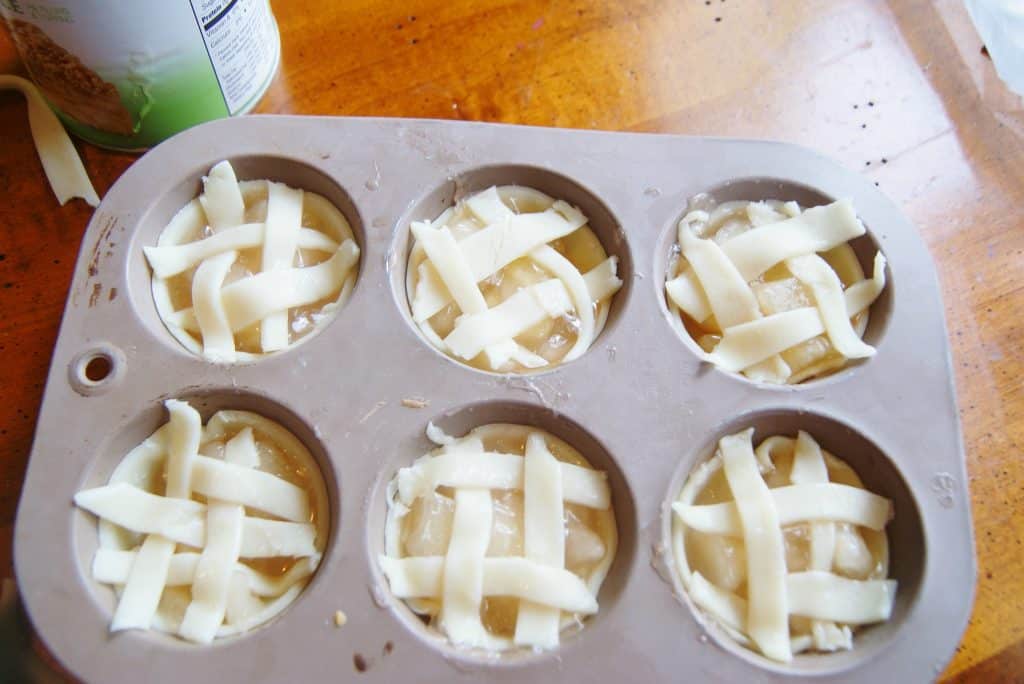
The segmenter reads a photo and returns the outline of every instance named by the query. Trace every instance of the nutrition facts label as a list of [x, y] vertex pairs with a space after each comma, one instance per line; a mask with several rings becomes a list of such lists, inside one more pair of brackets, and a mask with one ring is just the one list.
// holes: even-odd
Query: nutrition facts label
[[201, 33], [230, 114], [235, 115], [248, 104], [271, 75], [277, 57], [278, 41], [268, 0], [190, 0]]

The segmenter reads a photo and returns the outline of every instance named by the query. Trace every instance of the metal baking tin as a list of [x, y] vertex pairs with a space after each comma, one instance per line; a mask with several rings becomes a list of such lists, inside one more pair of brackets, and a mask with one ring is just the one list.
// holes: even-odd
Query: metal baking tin
[[[87, 229], [54, 354], [17, 518], [14, 544], [17, 579], [34, 627], [65, 668], [88, 682], [152, 682], [399, 681], [445, 682], [468, 673], [511, 684], [558, 677], [566, 681], [780, 680], [792, 675], [863, 682], [932, 680], [952, 655], [968, 619], [976, 574], [965, 462], [940, 292], [932, 261], [915, 229], [870, 181], [807, 149], [772, 142], [549, 129], [443, 121], [259, 116], [212, 122], [182, 133], [139, 159], [107, 194]], [[114, 593], [91, 579], [89, 567], [96, 545], [96, 519], [71, 505], [75, 491], [104, 483], [122, 456], [166, 420], [161, 401], [171, 397], [191, 399], [206, 420], [219, 407], [250, 409], [283, 423], [305, 442], [320, 463], [330, 494], [331, 532], [321, 567], [303, 593], [279, 618], [245, 635], [199, 646], [155, 632], [109, 633]], [[392, 596], [375, 560], [382, 549], [386, 485], [397, 470], [432, 448], [423, 433], [429, 420], [455, 434], [495, 420], [536, 425], [564, 438], [609, 475], [621, 541], [617, 556], [599, 596], [600, 612], [551, 653], [516, 652], [497, 659], [455, 649]], [[851, 653], [797, 656], [791, 665], [776, 664], [729, 641], [685, 596], [672, 562], [670, 505], [692, 467], [711, 455], [720, 436], [753, 424], [757, 438], [804, 429], [856, 469], [870, 489], [894, 500], [896, 517], [887, 529], [898, 595], [892, 621], [860, 630]], [[888, 257], [888, 286], [873, 310], [866, 337], [878, 354], [827, 378], [795, 387], [762, 386], [700, 362], [693, 343], [665, 306], [664, 279], [675, 230], [690, 197], [703, 192], [725, 199], [794, 199], [808, 206], [848, 196], [870, 232], [853, 243], [867, 272], [876, 246]], [[461, 366], [428, 345], [411, 322], [404, 284], [410, 220], [432, 218], [466, 193], [507, 182], [529, 185], [581, 207], [609, 254], [617, 254], [624, 285], [614, 299], [607, 327], [582, 359], [528, 376], [502, 376]], [[347, 304], [323, 331], [297, 347], [245, 365], [214, 366], [184, 349], [166, 332], [155, 311], [144, 253], [177, 209], [199, 193], [202, 175], [222, 158], [231, 160], [240, 179], [268, 178], [323, 194], [347, 214], [362, 249], [359, 279]], [[98, 354], [113, 363], [105, 380], [88, 380], [83, 366]], [[404, 407], [402, 398], [424, 398], [426, 408]], [[333, 624], [336, 609], [349, 617], [343, 628]]]

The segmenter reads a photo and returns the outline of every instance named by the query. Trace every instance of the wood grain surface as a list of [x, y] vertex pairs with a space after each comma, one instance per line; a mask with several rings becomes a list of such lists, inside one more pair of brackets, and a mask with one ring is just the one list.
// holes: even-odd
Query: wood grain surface
[[[256, 112], [449, 118], [551, 126], [779, 139], [815, 148], [874, 180], [917, 225], [938, 265], [953, 351], [977, 542], [979, 577], [973, 619], [943, 678], [948, 681], [1024, 681], [1024, 384], [1024, 212], [1023, 104], [1000, 83], [959, 0], [745, 0], [624, 0], [617, 3], [526, 0], [416, 0], [409, 2], [278, 0], [274, 5], [283, 38], [282, 68]], [[0, 578], [13, 576], [11, 542], [14, 518], [50, 359], [77, 252], [92, 210], [78, 199], [60, 208], [49, 190], [32, 144], [21, 96], [0, 92], [0, 186], [3, 190], [0, 250], [0, 370], [4, 379], [0, 409]], [[86, 166], [101, 196], [135, 158], [79, 143]], [[23, 72], [7, 32], [0, 30], [0, 72]]]

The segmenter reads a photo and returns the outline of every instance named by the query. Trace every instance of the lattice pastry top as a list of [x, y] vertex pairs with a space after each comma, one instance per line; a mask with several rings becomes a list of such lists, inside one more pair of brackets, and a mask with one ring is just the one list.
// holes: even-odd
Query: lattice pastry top
[[729, 371], [741, 372], [753, 380], [772, 383], [795, 383], [835, 371], [852, 359], [872, 356], [876, 350], [861, 340], [868, 323], [868, 309], [885, 287], [885, 260], [881, 252], [875, 254], [872, 277], [867, 279], [848, 241], [866, 233], [848, 200], [802, 211], [795, 202], [727, 202], [707, 211], [699, 209], [688, 212], [678, 226], [678, 260], [670, 266], [666, 288], [670, 305], [681, 310], [688, 331], [707, 353], [705, 359]]
[[248, 631], [277, 615], [297, 597], [318, 565], [328, 535], [327, 491], [313, 458], [299, 440], [280, 425], [251, 412], [223, 410], [213, 415], [203, 428], [199, 414], [185, 402], [172, 400], [165, 402], [171, 419], [121, 460], [106, 486], [84, 490], [74, 496], [75, 504], [99, 517], [99, 547], [93, 559], [92, 576], [98, 583], [114, 585], [119, 597], [110, 630], [154, 628], [199, 643]]
[[414, 222], [411, 227], [415, 242], [408, 261], [407, 288], [414, 320], [432, 345], [471, 366], [502, 372], [520, 372], [573, 360], [584, 353], [605, 324], [611, 298], [621, 285], [615, 256], [609, 257], [587, 223], [587, 219], [578, 209], [533, 189], [517, 186], [492, 187], [460, 201], [432, 222]]
[[177, 212], [160, 236], [157, 245], [143, 248], [152, 271], [152, 288], [157, 311], [169, 331], [188, 349], [212, 361], [227, 363], [250, 360], [261, 354], [285, 349], [324, 326], [348, 298], [357, 276], [359, 250], [349, 224], [342, 213], [324, 197], [270, 181], [237, 181], [229, 161], [219, 162], [203, 180], [204, 192]]
[[852, 648], [852, 630], [861, 625], [889, 620], [898, 584], [888, 576], [888, 543], [884, 528], [893, 515], [891, 501], [867, 491], [855, 471], [821, 447], [803, 430], [796, 439], [774, 435], [752, 449], [753, 428], [722, 438], [715, 456], [692, 472], [674, 505], [673, 551], [682, 582], [693, 602], [740, 642], [774, 660], [789, 662], [793, 654], [808, 650], [829, 651]]
[[395, 596], [406, 600], [416, 612], [428, 616], [454, 645], [496, 651], [520, 646], [543, 650], [558, 647], [560, 630], [598, 611], [597, 594], [616, 552], [617, 534], [606, 473], [595, 470], [568, 444], [548, 433], [521, 425], [493, 424], [477, 428], [461, 439], [450, 438], [435, 428], [427, 431], [444, 446], [400, 470], [389, 486], [389, 506], [385, 537], [385, 552], [378, 560]]

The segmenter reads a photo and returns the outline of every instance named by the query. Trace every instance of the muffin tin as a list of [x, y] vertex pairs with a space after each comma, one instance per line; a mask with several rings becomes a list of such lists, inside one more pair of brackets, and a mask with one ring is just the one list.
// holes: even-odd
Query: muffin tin
[[[629, 679], [781, 680], [794, 674], [815, 679], [920, 681], [936, 677], [952, 654], [969, 617], [976, 571], [963, 449], [938, 283], [931, 260], [911, 223], [867, 180], [803, 148], [772, 142], [562, 130], [440, 121], [260, 116], [212, 122], [182, 133], [139, 159], [107, 194], [87, 229], [54, 354], [15, 528], [17, 579], [34, 626], [63, 666], [85, 681], [270, 682], [299, 677], [307, 681], [447, 681], [466, 672], [498, 681]], [[75, 491], [104, 483], [121, 457], [166, 420], [161, 401], [170, 397], [190, 400], [205, 420], [221, 407], [253, 410], [285, 425], [309, 447], [327, 480], [332, 530], [322, 564], [303, 594], [279, 618], [245, 635], [199, 647], [157, 632], [108, 633], [115, 594], [91, 579], [89, 567], [96, 545], [96, 519], [71, 505]], [[375, 560], [383, 547], [386, 486], [396, 471], [432, 448], [423, 432], [430, 421], [456, 436], [489, 421], [533, 424], [566, 440], [609, 475], [621, 544], [599, 598], [600, 612], [552, 652], [517, 651], [498, 657], [455, 649], [392, 596]], [[788, 665], [776, 664], [733, 643], [685, 597], [671, 558], [671, 505], [691, 468], [712, 454], [719, 437], [753, 425], [756, 439], [803, 429], [856, 469], [870, 490], [894, 500], [896, 518], [887, 528], [898, 595], [891, 621], [859, 631], [853, 652], [798, 656]], [[780, 198], [810, 206], [849, 196], [869, 231], [853, 245], [865, 267], [878, 247], [888, 258], [887, 288], [873, 309], [865, 338], [879, 353], [826, 378], [790, 388], [758, 385], [707, 365], [665, 302], [664, 279], [676, 227], [689, 198], [704, 191], [719, 200]], [[461, 366], [427, 344], [412, 323], [404, 286], [410, 220], [434, 218], [456, 198], [494, 184], [527, 184], [581, 208], [609, 254], [617, 255], [623, 281], [604, 330], [581, 359], [530, 375], [502, 376]], [[322, 194], [346, 213], [361, 247], [359, 277], [350, 299], [324, 331], [297, 347], [243, 365], [212, 365], [181, 347], [159, 321], [143, 253], [176, 210], [200, 192], [200, 176], [221, 159], [230, 159], [240, 179], [268, 178]], [[344, 627], [334, 623], [338, 609], [348, 617]]]

